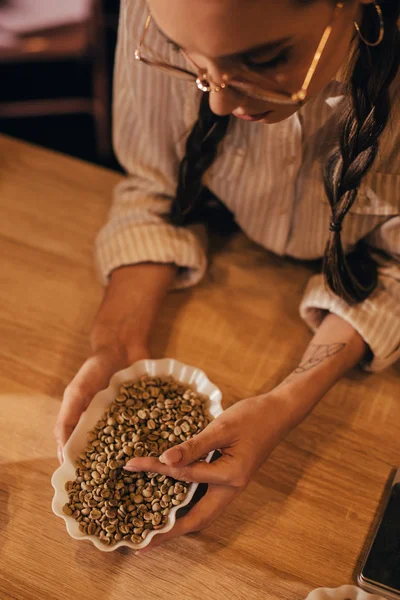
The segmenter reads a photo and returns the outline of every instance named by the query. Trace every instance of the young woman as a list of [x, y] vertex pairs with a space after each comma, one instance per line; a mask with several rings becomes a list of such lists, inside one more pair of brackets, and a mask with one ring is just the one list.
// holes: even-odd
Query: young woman
[[[206, 250], [196, 222], [204, 216], [206, 204], [223, 203], [249, 237], [271, 251], [301, 259], [323, 258], [323, 272], [311, 278], [299, 311], [316, 334], [297, 369], [272, 392], [236, 403], [192, 441], [169, 450], [159, 459], [135, 459], [128, 464], [132, 470], [157, 471], [180, 479], [210, 483], [207, 495], [166, 536], [158, 536], [152, 546], [172, 537], [207, 526], [246, 485], [255, 471], [289, 430], [296, 426], [343, 374], [360, 362], [370, 371], [383, 369], [400, 358], [400, 128], [398, 103], [400, 42], [398, 25], [400, 0], [343, 0], [122, 0], [115, 80], [115, 148], [129, 176], [117, 189], [109, 220], [97, 238], [96, 251], [98, 267], [107, 289], [91, 333], [92, 354], [66, 390], [55, 431], [61, 449], [95, 392], [106, 386], [113, 372], [149, 355], [148, 344], [160, 304], [170, 287], [181, 288], [199, 283], [206, 269]], [[197, 460], [212, 449], [220, 449], [223, 457], [209, 465]]]

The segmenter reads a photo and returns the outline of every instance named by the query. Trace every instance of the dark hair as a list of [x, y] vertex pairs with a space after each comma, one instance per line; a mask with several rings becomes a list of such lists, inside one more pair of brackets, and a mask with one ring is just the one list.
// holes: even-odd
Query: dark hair
[[[385, 33], [381, 44], [375, 47], [369, 47], [360, 40], [352, 58], [350, 84], [351, 96], [341, 118], [339, 139], [324, 167], [324, 184], [332, 212], [330, 231], [324, 255], [323, 268], [326, 282], [333, 292], [349, 303], [358, 303], [367, 298], [377, 285], [377, 266], [366, 251], [362, 242], [346, 257], [342, 248], [340, 231], [344, 217], [355, 201], [361, 180], [371, 167], [378, 151], [379, 139], [387, 124], [390, 116], [390, 103], [389, 88], [398, 71], [400, 60], [400, 34], [398, 26], [400, 11], [400, 0], [383, 0], [381, 5], [385, 28]], [[187, 140], [185, 155], [180, 165], [176, 196], [171, 209], [170, 218], [175, 225], [185, 225], [202, 215], [205, 197], [202, 178], [207, 169], [211, 166], [217, 154], [219, 144], [225, 136], [231, 116], [217, 116], [210, 110], [208, 94], [203, 94], [198, 118]], [[379, 34], [377, 14], [367, 14], [375, 10], [374, 5], [366, 5], [361, 26], [362, 35], [368, 40], [376, 40]]]
[[[210, 110], [208, 93], [203, 93], [201, 98], [199, 116], [187, 140], [185, 154], [180, 164], [176, 196], [171, 208], [170, 221], [176, 225], [186, 225], [194, 221], [207, 218], [207, 206], [211, 201], [216, 205], [216, 198], [203, 186], [202, 177], [215, 160], [220, 142], [225, 136], [229, 124], [230, 116], [217, 116]], [[223, 222], [223, 211], [220, 221]]]

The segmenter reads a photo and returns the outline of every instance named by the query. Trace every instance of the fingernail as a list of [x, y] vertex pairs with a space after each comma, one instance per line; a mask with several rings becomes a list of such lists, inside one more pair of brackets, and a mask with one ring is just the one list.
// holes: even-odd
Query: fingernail
[[57, 448], [57, 453], [58, 459], [61, 465], [62, 463], [63, 465], [64, 460], [62, 448], [63, 447], [59, 444]]
[[127, 465], [123, 466], [123, 469], [129, 471], [135, 471], [135, 467], [134, 469], [133, 465], [125, 464]]
[[159, 459], [161, 463], [169, 465], [174, 464], [180, 462], [183, 458], [183, 453], [181, 449], [177, 447], [175, 447], [168, 450], [162, 454], [159, 458]]

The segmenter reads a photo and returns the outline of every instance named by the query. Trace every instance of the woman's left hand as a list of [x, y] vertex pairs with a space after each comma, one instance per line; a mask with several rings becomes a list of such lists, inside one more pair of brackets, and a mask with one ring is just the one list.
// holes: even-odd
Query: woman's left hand
[[[178, 480], [210, 484], [207, 493], [190, 511], [187, 515], [179, 519], [169, 533], [155, 536], [150, 545], [137, 553], [142, 554], [163, 543], [184, 534], [201, 530], [209, 526], [232, 500], [244, 490], [255, 472], [278, 444], [290, 428], [290, 412], [287, 400], [282, 393], [272, 392], [268, 394], [243, 400], [230, 407], [208, 425], [202, 432], [183, 443], [167, 450], [158, 458], [136, 458], [129, 461], [124, 468], [138, 472], [152, 472], [164, 474]], [[222, 456], [212, 463], [199, 460], [213, 450], [219, 450]]]

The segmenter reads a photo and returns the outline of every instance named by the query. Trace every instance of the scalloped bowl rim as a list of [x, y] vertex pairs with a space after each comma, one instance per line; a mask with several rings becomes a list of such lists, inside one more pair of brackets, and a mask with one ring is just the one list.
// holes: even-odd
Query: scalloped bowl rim
[[345, 598], [349, 600], [384, 600], [384, 597], [380, 595], [372, 594], [364, 590], [357, 586], [350, 584], [346, 584], [339, 587], [332, 588], [328, 587], [320, 587], [311, 591], [305, 600], [335, 600], [335, 598], [342, 600]]
[[[87, 434], [101, 417], [107, 408], [114, 400], [122, 383], [126, 381], [137, 379], [143, 375], [158, 376], [171, 375], [180, 382], [188, 384], [197, 392], [204, 394], [209, 398], [208, 411], [214, 419], [223, 412], [222, 405], [222, 394], [220, 390], [208, 377], [205, 372], [200, 369], [170, 358], [162, 359], [147, 359], [139, 361], [113, 375], [107, 388], [97, 393], [88, 408], [82, 415], [75, 429], [64, 448], [64, 462], [54, 473], [51, 480], [54, 491], [52, 506], [53, 512], [64, 520], [69, 535], [76, 540], [89, 540], [99, 549], [106, 552], [113, 551], [123, 546], [138, 550], [145, 548], [156, 535], [166, 533], [172, 529], [176, 521], [176, 513], [190, 502], [199, 484], [191, 483], [184, 501], [171, 509], [166, 525], [159, 530], [151, 531], [143, 542], [138, 544], [123, 540], [111, 546], [106, 546], [95, 536], [86, 535], [80, 532], [78, 522], [70, 516], [64, 514], [61, 509], [68, 500], [68, 495], [64, 487], [66, 482], [75, 478], [74, 456], [81, 452], [87, 443]], [[210, 452], [205, 461], [210, 462], [214, 452]]]

